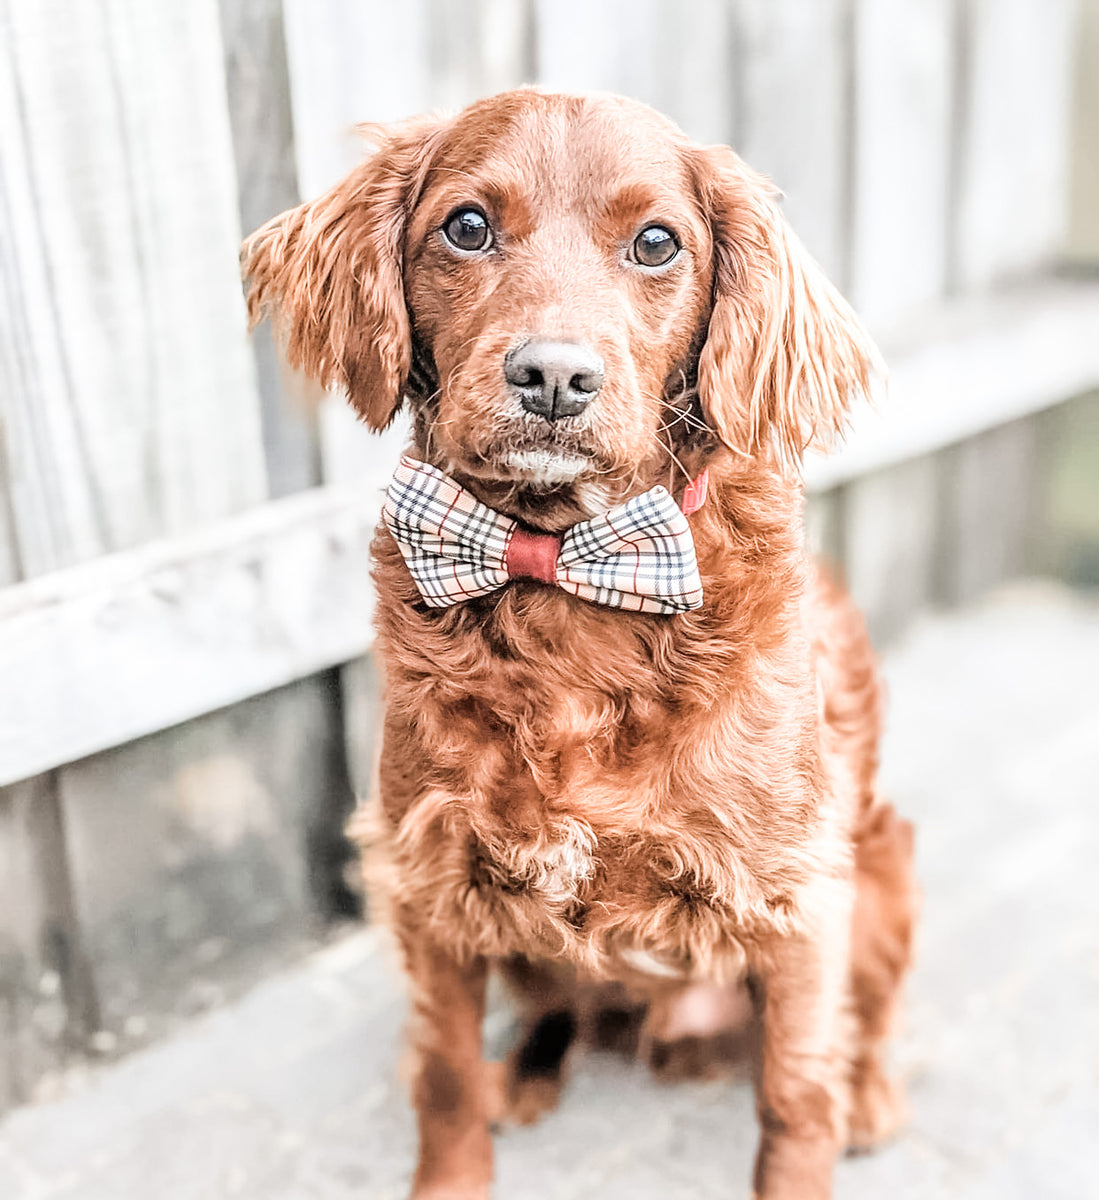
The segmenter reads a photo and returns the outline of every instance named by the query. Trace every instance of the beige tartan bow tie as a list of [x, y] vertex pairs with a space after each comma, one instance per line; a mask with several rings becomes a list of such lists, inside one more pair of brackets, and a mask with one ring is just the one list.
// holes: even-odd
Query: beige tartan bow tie
[[[671, 615], [700, 607], [703, 599], [692, 537], [685, 514], [664, 487], [656, 487], [592, 519], [573, 526], [562, 535], [534, 533], [478, 501], [472, 494], [434, 467], [403, 456], [387, 492], [383, 516], [427, 605], [444, 608], [499, 589], [513, 578], [537, 579], [591, 602], [636, 612]], [[705, 471], [689, 486], [683, 507], [689, 512], [700, 506], [705, 496]]]

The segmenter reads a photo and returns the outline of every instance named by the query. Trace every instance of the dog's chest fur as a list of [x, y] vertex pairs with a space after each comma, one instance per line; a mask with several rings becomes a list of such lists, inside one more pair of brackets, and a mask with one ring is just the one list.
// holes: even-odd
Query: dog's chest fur
[[[425, 614], [418, 632], [404, 619], [397, 644], [386, 636], [386, 659], [399, 655], [403, 669], [392, 677], [384, 772], [391, 806], [387, 852], [399, 866], [401, 892], [451, 939], [457, 909], [470, 950], [493, 955], [544, 952], [601, 975], [722, 973], [740, 970], [745, 945], [796, 918], [796, 892], [812, 869], [808, 849], [817, 828], [816, 744], [806, 719], [805, 682], [747, 652], [738, 672], [726, 663], [720, 689], [692, 652], [651, 622], [610, 622], [595, 607], [544, 591], [505, 596], [484, 620], [484, 613]], [[441, 669], [435, 638], [444, 627], [452, 669]], [[775, 731], [785, 725], [786, 756], [775, 761]], [[411, 772], [397, 769], [401, 759], [417, 763]], [[593, 620], [604, 632], [582, 628]]]

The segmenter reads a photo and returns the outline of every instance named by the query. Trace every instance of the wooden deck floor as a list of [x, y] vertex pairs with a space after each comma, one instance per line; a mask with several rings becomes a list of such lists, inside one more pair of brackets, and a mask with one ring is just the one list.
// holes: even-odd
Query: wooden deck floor
[[[1025, 585], [1001, 594], [978, 609], [925, 621], [888, 655], [891, 713], [884, 769], [887, 791], [919, 827], [919, 864], [925, 899], [918, 963], [896, 1059], [909, 1085], [912, 1117], [898, 1142], [873, 1156], [840, 1164], [836, 1200], [1082, 1200], [1099, 1197], [1099, 1179], [1092, 1165], [1099, 1107], [1099, 604], [1041, 585]], [[398, 1070], [403, 1003], [395, 967], [370, 931], [348, 937], [165, 1043], [74, 1082], [65, 1098], [12, 1113], [0, 1126], [0, 1196], [14, 1200], [220, 1200], [401, 1200], [412, 1160], [414, 1133]], [[538, 1127], [498, 1138], [498, 1196], [503, 1200], [717, 1200], [745, 1196], [756, 1129], [746, 1083], [659, 1088], [641, 1071], [611, 1059], [591, 1058], [579, 1065], [559, 1111]]]

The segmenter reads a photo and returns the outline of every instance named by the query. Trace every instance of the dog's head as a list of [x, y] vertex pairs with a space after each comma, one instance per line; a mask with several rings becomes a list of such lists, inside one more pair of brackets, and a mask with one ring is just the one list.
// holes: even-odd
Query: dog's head
[[270, 221], [244, 244], [252, 319], [272, 310], [290, 361], [327, 385], [341, 385], [369, 426], [384, 428], [407, 396], [414, 406], [419, 452], [471, 486], [494, 506], [548, 527], [599, 511], [637, 491], [691, 472], [720, 447], [779, 467], [795, 462], [809, 444], [826, 445], [843, 426], [851, 394], [865, 390], [874, 351], [849, 308], [806, 255], [775, 205], [773, 190], [727, 149], [696, 147], [669, 122], [643, 105], [617, 98], [553, 95], [530, 89], [482, 100], [456, 116], [379, 131], [377, 152], [326, 194]]

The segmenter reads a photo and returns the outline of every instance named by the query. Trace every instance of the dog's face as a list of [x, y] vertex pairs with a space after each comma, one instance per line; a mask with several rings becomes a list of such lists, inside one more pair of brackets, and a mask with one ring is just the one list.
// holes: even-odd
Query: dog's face
[[864, 387], [872, 351], [852, 314], [800, 249], [772, 202], [771, 190], [729, 151], [695, 147], [669, 122], [642, 105], [612, 97], [572, 97], [522, 90], [479, 102], [451, 120], [427, 121], [386, 133], [378, 152], [330, 193], [267, 224], [244, 247], [253, 318], [273, 306], [291, 361], [327, 383], [342, 384], [369, 424], [382, 428], [407, 394], [413, 401], [420, 452], [471, 486], [494, 506], [549, 528], [591, 515], [658, 481], [673, 485], [724, 444], [736, 454], [788, 461], [841, 426], [850, 391]]
[[431, 421], [432, 441], [451, 471], [544, 493], [571, 488], [586, 496], [598, 511], [668, 462], [666, 391], [682, 386], [710, 306], [712, 245], [708, 224], [699, 209], [681, 138], [667, 122], [641, 107], [524, 94], [467, 109], [440, 139], [405, 235], [404, 292], [416, 335], [433, 358], [439, 386]]

